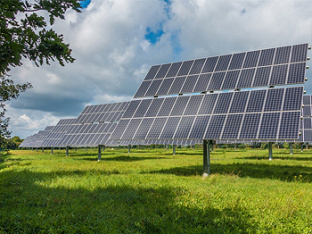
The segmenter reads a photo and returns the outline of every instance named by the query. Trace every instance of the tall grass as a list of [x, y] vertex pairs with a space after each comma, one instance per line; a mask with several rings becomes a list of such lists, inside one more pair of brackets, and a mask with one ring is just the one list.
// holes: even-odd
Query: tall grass
[[163, 233], [270, 233], [312, 233], [312, 151], [301, 152], [295, 149], [294, 155], [290, 155], [288, 150], [273, 150], [273, 161], [268, 161], [268, 150], [232, 150], [218, 149], [211, 153], [211, 175], [203, 179], [202, 149], [177, 149], [176, 155], [172, 155], [172, 151], [164, 149], [150, 149], [132, 150], [130, 154], [124, 149], [106, 149], [100, 162], [97, 162], [97, 150], [83, 150], [71, 151], [67, 158], [64, 151], [55, 150], [53, 155], [48, 151], [42, 152], [24, 151], [11, 151], [10, 155], [4, 156], [0, 166], [0, 232], [16, 233]]

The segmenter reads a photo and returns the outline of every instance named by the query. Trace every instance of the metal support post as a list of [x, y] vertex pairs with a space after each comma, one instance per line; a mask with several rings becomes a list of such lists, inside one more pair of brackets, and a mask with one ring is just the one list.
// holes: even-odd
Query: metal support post
[[131, 145], [128, 145], [128, 153], [130, 153], [131, 147]]
[[177, 154], [176, 153], [176, 145], [173, 145], [173, 155]]
[[303, 146], [304, 144], [302, 142], [301, 147], [301, 152], [303, 152]]
[[272, 142], [269, 142], [269, 159], [271, 162], [272, 158]]
[[98, 146], [98, 161], [102, 160], [101, 159], [101, 147], [103, 146], [99, 145]]
[[290, 155], [293, 155], [293, 143], [290, 143]]
[[166, 146], [168, 152], [169, 149], [169, 145]]
[[66, 156], [68, 156], [69, 152], [69, 146], [66, 146]]
[[309, 147], [307, 146], [309, 146], [307, 142], [306, 145], [306, 149], [307, 151]]
[[203, 177], [208, 177], [206, 176], [210, 175], [210, 142], [206, 140], [203, 140], [203, 171], [204, 169]]

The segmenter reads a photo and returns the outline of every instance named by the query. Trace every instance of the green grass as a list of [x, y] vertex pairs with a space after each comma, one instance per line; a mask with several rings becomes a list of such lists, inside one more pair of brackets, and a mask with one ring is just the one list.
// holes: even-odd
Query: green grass
[[106, 149], [102, 157], [102, 161], [97, 162], [97, 150], [71, 150], [68, 158], [63, 151], [54, 150], [53, 156], [47, 149], [44, 153], [32, 151], [11, 151], [11, 155], [3, 155], [0, 164], [0, 233], [206, 233], [312, 233], [312, 151], [294, 150], [294, 155], [290, 155], [288, 150], [273, 150], [273, 161], [268, 161], [268, 150], [214, 150], [211, 155], [211, 176], [202, 178], [202, 149], [177, 149], [177, 155], [172, 155], [172, 151], [164, 149], [153, 149], [132, 150], [129, 155], [126, 149]]

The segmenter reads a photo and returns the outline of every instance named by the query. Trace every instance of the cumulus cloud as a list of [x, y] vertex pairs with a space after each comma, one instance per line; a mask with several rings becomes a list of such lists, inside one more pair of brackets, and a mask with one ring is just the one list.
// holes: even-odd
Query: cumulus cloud
[[[201, 0], [184, 1], [178, 0], [165, 1], [161, 0], [92, 0], [86, 9], [80, 14], [73, 11], [66, 12], [66, 21], [57, 21], [53, 28], [58, 32], [63, 34], [66, 42], [70, 43], [76, 62], [62, 67], [55, 63], [37, 68], [32, 62], [24, 61], [22, 67], [12, 69], [12, 78], [18, 83], [32, 82], [34, 88], [22, 94], [18, 99], [11, 102], [8, 114], [11, 116], [11, 129], [14, 135], [26, 137], [28, 133], [33, 134], [51, 123], [56, 123], [59, 118], [78, 116], [86, 104], [97, 104], [129, 100], [134, 94], [151, 65], [217, 55], [300, 43], [311, 42], [312, 38], [312, 19], [310, 2], [303, 0], [286, 0], [282, 2], [278, 0], [229, 1]], [[147, 32], [160, 33], [155, 42], [146, 38]], [[312, 82], [307, 82], [306, 87], [308, 93], [312, 94]], [[27, 117], [34, 121], [34, 125], [29, 123]]]

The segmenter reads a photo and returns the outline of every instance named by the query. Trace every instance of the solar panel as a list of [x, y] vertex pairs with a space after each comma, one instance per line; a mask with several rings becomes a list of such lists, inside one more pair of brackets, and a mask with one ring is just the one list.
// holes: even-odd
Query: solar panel
[[[164, 95], [171, 95], [185, 93], [224, 90], [229, 90], [237, 88], [261, 87], [290, 84], [304, 84], [308, 44], [302, 44], [300, 45], [288, 46], [247, 52], [227, 55], [218, 56], [168, 64], [152, 66], [134, 97], [136, 98], [143, 97], [148, 97]], [[194, 75], [195, 81], [189, 75]], [[172, 79], [167, 81], [168, 77]]]

